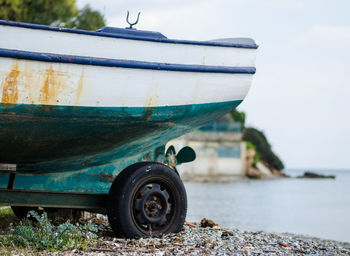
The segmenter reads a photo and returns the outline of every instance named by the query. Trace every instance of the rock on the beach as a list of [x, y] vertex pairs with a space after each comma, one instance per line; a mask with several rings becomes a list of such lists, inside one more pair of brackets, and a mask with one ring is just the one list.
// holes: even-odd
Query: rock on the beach
[[218, 226], [217, 225], [214, 221], [209, 219], [203, 218], [200, 223], [200, 226], [204, 228], [207, 227], [213, 228], [214, 226]]

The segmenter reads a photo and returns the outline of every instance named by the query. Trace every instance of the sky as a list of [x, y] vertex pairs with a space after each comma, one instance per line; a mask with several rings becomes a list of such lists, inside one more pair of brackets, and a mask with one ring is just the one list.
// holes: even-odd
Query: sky
[[310, 169], [350, 169], [350, 14], [350, 0], [263, 0], [180, 0], [176, 1], [158, 0], [139, 1], [133, 0], [102, 0], [98, 1], [86, 0], [78, 0], [77, 3], [80, 8], [89, 3], [91, 7], [100, 11], [105, 15], [108, 26], [127, 27], [125, 19], [127, 10], [130, 10], [130, 20], [136, 19], [137, 12], [141, 12], [140, 21], [135, 27], [139, 29], [158, 31], [170, 38], [178, 39], [203, 40], [232, 37], [249, 37], [254, 39], [259, 46], [256, 64], [257, 72], [253, 79], [253, 84], [245, 100], [238, 109], [247, 113], [247, 125], [263, 130], [276, 154], [281, 158], [287, 168]]

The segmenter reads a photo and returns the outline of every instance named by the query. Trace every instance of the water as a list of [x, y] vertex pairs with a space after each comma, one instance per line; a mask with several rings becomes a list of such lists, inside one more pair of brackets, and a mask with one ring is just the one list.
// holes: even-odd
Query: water
[[[188, 197], [188, 209], [187, 220], [198, 222], [204, 217], [212, 219], [222, 226], [235, 227], [244, 230], [261, 230], [273, 232], [288, 232], [309, 235], [322, 238], [350, 242], [350, 171], [315, 171], [319, 173], [332, 174], [336, 175], [336, 179], [293, 179], [259, 180], [242, 181], [230, 183], [195, 183], [189, 182], [185, 183]], [[303, 173], [299, 171], [286, 171], [293, 176]]]

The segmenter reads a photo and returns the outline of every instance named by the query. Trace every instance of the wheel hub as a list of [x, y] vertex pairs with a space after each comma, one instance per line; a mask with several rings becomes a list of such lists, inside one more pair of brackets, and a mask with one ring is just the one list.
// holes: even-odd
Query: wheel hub
[[157, 197], [155, 201], [147, 201], [145, 204], [145, 211], [147, 215], [152, 217], [158, 214], [163, 207], [162, 206], [160, 200], [159, 201]]
[[136, 219], [137, 223], [142, 226], [147, 226], [151, 225], [151, 229], [156, 229], [164, 225], [167, 221], [167, 216], [170, 211], [171, 207], [169, 200], [169, 194], [167, 190], [158, 184], [154, 183], [152, 184], [148, 184], [141, 187], [136, 194], [136, 198], [134, 202], [134, 212]]

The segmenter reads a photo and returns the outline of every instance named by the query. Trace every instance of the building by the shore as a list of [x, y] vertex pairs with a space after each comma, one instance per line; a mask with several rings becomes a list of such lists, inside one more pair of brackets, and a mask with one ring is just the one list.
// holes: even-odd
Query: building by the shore
[[196, 159], [195, 161], [177, 166], [177, 168], [183, 180], [188, 181], [228, 181], [242, 178], [247, 175], [247, 154], [246, 143], [242, 139], [241, 123], [235, 122], [222, 122], [218, 121], [210, 125], [201, 128], [191, 133], [185, 135], [175, 140], [169, 142], [168, 145], [173, 145], [178, 149], [188, 145], [196, 151]]

